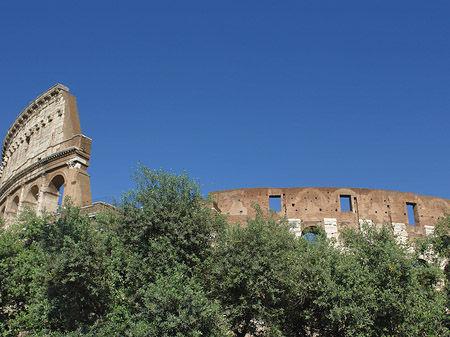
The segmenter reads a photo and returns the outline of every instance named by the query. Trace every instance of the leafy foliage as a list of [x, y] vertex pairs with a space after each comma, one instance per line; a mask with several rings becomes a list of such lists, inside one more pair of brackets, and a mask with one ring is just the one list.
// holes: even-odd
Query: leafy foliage
[[248, 219], [248, 226], [230, 225], [224, 233], [219, 237], [216, 248], [209, 262], [211, 270], [206, 276], [213, 291], [213, 297], [219, 300], [230, 323], [233, 331], [237, 336], [243, 336], [248, 333], [253, 334], [263, 331], [273, 336], [281, 335], [280, 327], [286, 303], [296, 278], [295, 269], [299, 262], [296, 252], [297, 241], [289, 231], [289, 227], [285, 223], [280, 224], [270, 216], [264, 217], [258, 205], [255, 219]]
[[211, 254], [214, 239], [212, 233], [220, 231], [224, 224], [222, 217], [213, 217], [201, 196], [199, 186], [185, 174], [179, 175], [162, 171], [153, 171], [141, 166], [135, 176], [136, 188], [123, 196], [119, 214], [113, 225], [116, 240], [112, 258], [119, 273], [114, 274], [113, 283], [117, 292], [121, 296], [116, 296], [114, 305], [125, 309], [114, 317], [123, 323], [121, 327], [125, 330], [115, 332], [125, 333], [129, 330], [135, 331], [138, 335], [177, 336], [223, 335], [222, 319], [216, 305], [206, 297], [205, 292], [197, 280], [197, 276], [204, 267], [203, 262]]
[[449, 333], [445, 325], [446, 312], [444, 292], [437, 289], [438, 282], [442, 279], [442, 274], [437, 265], [419, 263], [406, 246], [398, 245], [391, 231], [386, 227], [379, 229], [370, 226], [361, 231], [347, 230], [342, 235], [342, 245], [338, 246], [320, 237], [317, 241], [297, 240], [290, 235], [286, 226], [258, 213], [254, 220], [249, 220], [248, 228], [231, 227], [221, 239], [215, 252], [212, 272], [209, 276], [214, 298], [219, 300], [231, 324], [231, 328], [236, 335], [243, 336], [247, 333], [274, 336], [305, 336], [315, 334], [327, 336], [441, 336]]
[[[351, 263], [354, 267], [361, 271], [361, 277], [363, 281], [364, 293], [355, 294], [363, 299], [361, 309], [369, 310], [367, 318], [373, 323], [367, 335], [424, 336], [442, 336], [449, 332], [442, 325], [445, 315], [444, 299], [446, 294], [435, 289], [442, 278], [442, 274], [438, 266], [418, 263], [417, 259], [411, 252], [415, 250], [407, 245], [398, 244], [390, 229], [385, 226], [378, 230], [373, 226], [368, 225], [361, 231], [348, 231], [343, 233], [344, 247], [357, 258], [357, 263]], [[428, 282], [423, 282], [423, 275], [428, 275]]]
[[213, 216], [200, 194], [199, 186], [185, 174], [178, 175], [160, 170], [152, 171], [140, 165], [135, 175], [136, 188], [124, 195], [115, 212], [99, 214], [90, 219], [71, 204], [61, 210], [59, 217], [24, 212], [19, 220], [6, 230], [0, 229], [0, 334], [11, 337], [25, 331], [31, 335], [66, 336], [244, 336], [248, 334], [255, 336], [443, 336], [449, 335], [448, 290], [440, 265], [450, 257], [450, 215], [441, 218], [434, 235], [418, 243], [415, 249], [406, 244], [399, 245], [389, 228], [366, 227], [361, 231], [348, 230], [341, 233], [340, 245], [327, 240], [321, 228], [310, 229], [315, 240], [296, 239], [283, 219], [277, 220], [271, 212], [265, 213], [257, 206], [256, 218], [247, 220], [247, 227], [227, 223], [222, 216]]
[[204, 201], [201, 196], [199, 187], [187, 174], [179, 175], [162, 171], [153, 171], [141, 165], [134, 178], [136, 182], [136, 188], [123, 196], [123, 201], [119, 206], [122, 211], [119, 218], [121, 234], [133, 250], [133, 251], [142, 256], [147, 256], [149, 252], [153, 253], [154, 242], [157, 246], [162, 242], [165, 247], [169, 245], [174, 251], [176, 259], [190, 267], [197, 265], [204, 260], [211, 250], [211, 233], [218, 230], [223, 223], [212, 217], [208, 208], [204, 206]]

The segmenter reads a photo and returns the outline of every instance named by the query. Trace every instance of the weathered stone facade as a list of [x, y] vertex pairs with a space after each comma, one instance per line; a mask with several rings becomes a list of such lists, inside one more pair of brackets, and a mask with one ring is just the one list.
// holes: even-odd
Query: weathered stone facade
[[91, 139], [82, 135], [75, 97], [68, 93], [69, 89], [61, 84], [57, 84], [38, 97], [22, 111], [8, 131], [3, 143], [0, 173], [0, 214], [7, 219], [13, 218], [27, 206], [38, 212], [45, 210], [53, 213], [57, 210], [60, 199], [65, 200], [67, 196], [76, 204], [80, 206], [87, 206], [92, 204], [90, 183], [90, 178], [86, 171], [89, 164], [91, 145]]
[[[441, 198], [420, 195], [412, 193], [370, 189], [352, 188], [247, 188], [212, 192], [211, 196], [222, 213], [227, 214], [230, 221], [245, 223], [247, 217], [256, 215], [252, 206], [254, 203], [258, 204], [264, 209], [271, 209], [270, 199], [278, 204], [277, 215], [286, 217], [291, 224], [296, 235], [300, 235], [306, 227], [314, 226], [323, 228], [329, 237], [338, 238], [340, 230], [344, 227], [359, 228], [364, 222], [377, 225], [386, 224], [391, 225], [395, 234], [402, 240], [429, 234], [433, 232], [435, 224], [444, 211], [450, 209], [450, 200]], [[414, 220], [415, 225], [408, 222], [408, 208], [411, 213], [409, 218]]]

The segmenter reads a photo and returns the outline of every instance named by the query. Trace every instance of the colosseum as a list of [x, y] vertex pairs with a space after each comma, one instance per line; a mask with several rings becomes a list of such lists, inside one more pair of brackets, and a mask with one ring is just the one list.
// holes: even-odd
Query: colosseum
[[[19, 115], [7, 132], [3, 143], [0, 173], [0, 213], [7, 220], [15, 218], [24, 208], [28, 207], [38, 212], [46, 210], [54, 213], [68, 196], [75, 204], [91, 212], [107, 206], [102, 203], [92, 205], [90, 179], [87, 170], [89, 164], [91, 145], [91, 139], [82, 135], [75, 97], [68, 93], [69, 89], [61, 84], [56, 84], [29, 104]], [[323, 187], [319, 188], [301, 187], [297, 188], [248, 188], [211, 192], [215, 210], [228, 215], [229, 221], [245, 223], [247, 217], [256, 215], [252, 205], [257, 203], [264, 209], [270, 209], [276, 212], [278, 216], [287, 218], [297, 236], [301, 235], [307, 227], [320, 227], [324, 229], [328, 237], [338, 239], [340, 230], [345, 227], [359, 228], [364, 222], [375, 224], [389, 224], [400, 239], [413, 238], [432, 233], [437, 220], [445, 211], [450, 209], [450, 200], [446, 199], [410, 193], [372, 189]]]
[[68, 93], [69, 89], [61, 84], [57, 84], [34, 100], [21, 112], [7, 132], [3, 142], [0, 173], [0, 211], [2, 216], [7, 219], [12, 219], [20, 212], [27, 207], [39, 212], [44, 210], [55, 213], [67, 196], [76, 204], [80, 206], [87, 206], [92, 204], [91, 195], [90, 178], [87, 172], [89, 164], [91, 145], [91, 139], [82, 135], [75, 97]]

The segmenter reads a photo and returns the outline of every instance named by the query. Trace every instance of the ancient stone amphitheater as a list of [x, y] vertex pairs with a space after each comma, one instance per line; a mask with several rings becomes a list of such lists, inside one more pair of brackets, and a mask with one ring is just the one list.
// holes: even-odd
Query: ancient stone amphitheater
[[81, 206], [87, 206], [92, 204], [91, 197], [90, 178], [86, 171], [89, 164], [91, 145], [91, 139], [82, 135], [75, 97], [69, 94], [67, 87], [57, 84], [35, 99], [21, 112], [7, 132], [3, 142], [0, 173], [0, 211], [2, 216], [8, 219], [16, 217], [19, 212], [28, 207], [38, 212], [45, 210], [55, 213], [65, 197], [70, 197], [73, 202]]
[[[76, 204], [92, 212], [105, 206], [100, 203], [92, 205], [90, 179], [87, 170], [89, 164], [91, 145], [91, 139], [82, 135], [75, 97], [68, 93], [69, 89], [61, 84], [57, 84], [31, 102], [19, 115], [7, 132], [3, 143], [0, 173], [0, 211], [2, 216], [8, 220], [15, 218], [22, 210], [28, 207], [38, 212], [45, 210], [55, 212], [68, 196]], [[216, 211], [227, 214], [230, 220], [245, 223], [246, 218], [255, 214], [252, 204], [257, 203], [264, 209], [272, 209], [280, 216], [285, 216], [292, 225], [297, 235], [301, 235], [307, 227], [323, 227], [328, 236], [338, 238], [340, 229], [346, 226], [358, 228], [364, 222], [375, 224], [389, 224], [401, 239], [412, 238], [431, 233], [438, 219], [444, 211], [450, 209], [450, 200], [411, 193], [381, 190], [354, 188], [249, 188], [211, 192]]]

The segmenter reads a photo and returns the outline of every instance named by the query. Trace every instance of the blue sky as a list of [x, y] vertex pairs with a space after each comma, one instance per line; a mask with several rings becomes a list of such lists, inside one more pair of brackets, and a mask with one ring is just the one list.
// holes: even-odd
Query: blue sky
[[203, 185], [203, 192], [244, 187], [267, 187], [336, 186], [389, 189], [450, 198], [450, 1], [444, 1], [205, 1], [130, 1], [5, 1], [0, 4], [0, 135], [4, 135], [16, 117], [29, 102], [56, 83], [65, 84], [77, 98], [83, 133], [93, 139], [90, 173], [94, 201], [117, 196], [134, 185], [130, 177], [139, 160], [148, 167], [186, 171]]

